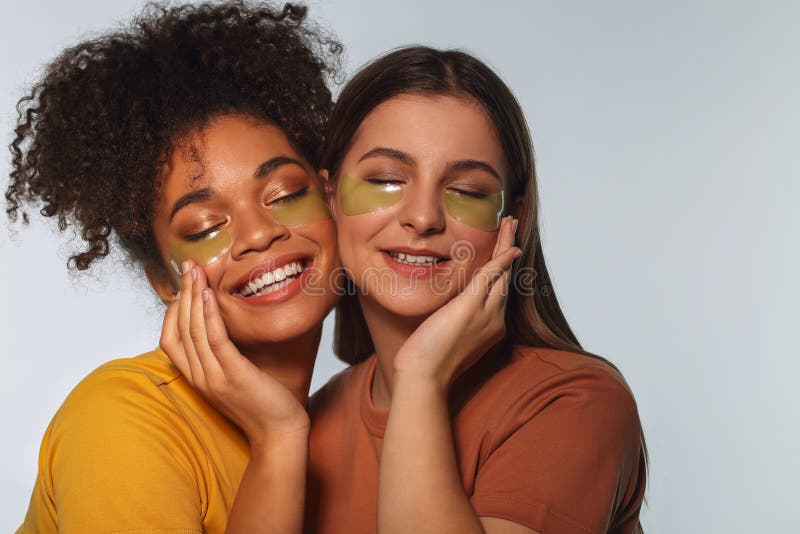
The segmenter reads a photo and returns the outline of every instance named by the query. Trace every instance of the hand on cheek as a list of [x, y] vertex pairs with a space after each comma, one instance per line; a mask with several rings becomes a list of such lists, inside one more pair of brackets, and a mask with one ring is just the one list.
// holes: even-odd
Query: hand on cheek
[[512, 263], [522, 252], [513, 245], [517, 222], [510, 217], [506, 217], [502, 223], [490, 261], [475, 271], [470, 281], [461, 293], [439, 309], [424, 321], [402, 346], [393, 363], [398, 377], [405, 377], [424, 380], [444, 392], [458, 375], [473, 364], [493, 345], [502, 338], [505, 331], [504, 312]]

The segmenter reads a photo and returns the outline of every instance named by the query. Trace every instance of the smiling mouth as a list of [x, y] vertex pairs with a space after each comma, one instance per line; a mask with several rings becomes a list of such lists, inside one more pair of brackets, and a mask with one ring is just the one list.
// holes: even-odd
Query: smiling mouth
[[449, 259], [441, 256], [425, 255], [417, 255], [389, 250], [385, 250], [386, 253], [394, 260], [401, 263], [412, 266], [433, 266]]
[[244, 284], [237, 289], [236, 293], [240, 296], [247, 298], [255, 297], [278, 291], [298, 278], [306, 268], [306, 260], [300, 259], [288, 263], [275, 269], [263, 273]]

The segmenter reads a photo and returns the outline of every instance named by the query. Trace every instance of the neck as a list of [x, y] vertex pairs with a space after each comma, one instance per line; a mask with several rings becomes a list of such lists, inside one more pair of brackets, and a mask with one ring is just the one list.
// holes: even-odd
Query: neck
[[320, 325], [312, 330], [292, 339], [277, 343], [250, 345], [236, 343], [237, 347], [242, 354], [262, 371], [268, 373], [290, 391], [303, 406], [307, 406], [311, 378], [321, 336], [322, 326]]
[[412, 317], [399, 316], [386, 310], [367, 297], [359, 295], [359, 299], [364, 316], [375, 347], [376, 363], [376, 369], [371, 392], [373, 403], [379, 410], [388, 410], [391, 402], [394, 373], [394, 358], [403, 344], [428, 316]]

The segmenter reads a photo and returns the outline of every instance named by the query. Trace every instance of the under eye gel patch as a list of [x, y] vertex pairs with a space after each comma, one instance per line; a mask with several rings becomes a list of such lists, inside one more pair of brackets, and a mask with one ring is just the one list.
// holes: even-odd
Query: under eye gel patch
[[315, 188], [310, 188], [303, 194], [280, 203], [272, 205], [269, 210], [270, 214], [277, 223], [286, 226], [297, 226], [325, 220], [331, 218], [326, 202], [322, 195], [321, 191]]
[[347, 215], [359, 215], [385, 209], [394, 205], [401, 201], [404, 195], [404, 189], [398, 184], [369, 182], [355, 179], [347, 175], [343, 175], [340, 180], [339, 187], [339, 197], [343, 213]]
[[167, 251], [173, 268], [180, 276], [183, 261], [190, 260], [199, 265], [205, 266], [210, 264], [221, 258], [230, 249], [232, 242], [230, 235], [225, 230], [217, 230], [197, 241], [184, 241], [177, 243], [172, 243], [167, 246]]
[[448, 214], [454, 219], [474, 228], [487, 231], [493, 231], [499, 228], [504, 206], [504, 197], [502, 191], [490, 194], [484, 197], [475, 197], [453, 191], [445, 191], [444, 198], [444, 207]]
[[[400, 202], [404, 196], [404, 188], [398, 184], [369, 182], [355, 179], [347, 175], [343, 175], [340, 180], [339, 189], [339, 199], [344, 215], [358, 215], [383, 210]], [[476, 197], [448, 190], [444, 194], [444, 207], [448, 214], [456, 220], [478, 229], [489, 231], [496, 230], [499, 226], [504, 207], [504, 196], [502, 191], [481, 197]]]

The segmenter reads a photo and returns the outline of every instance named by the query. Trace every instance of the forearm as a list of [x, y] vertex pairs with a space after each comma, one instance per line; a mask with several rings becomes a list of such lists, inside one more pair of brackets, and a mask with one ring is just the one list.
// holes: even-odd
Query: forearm
[[445, 390], [432, 382], [415, 377], [404, 376], [397, 374], [395, 378], [390, 412], [381, 453], [379, 479], [378, 510], [378, 533], [385, 534], [413, 532], [417, 534], [434, 533], [484, 533], [481, 523], [471, 506], [462, 486], [455, 453]]
[[229, 516], [226, 530], [226, 534], [249, 533], [272, 533], [289, 534], [302, 532], [308, 447], [307, 432], [280, 442], [261, 445], [251, 444], [251, 457], [244, 474]]

